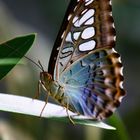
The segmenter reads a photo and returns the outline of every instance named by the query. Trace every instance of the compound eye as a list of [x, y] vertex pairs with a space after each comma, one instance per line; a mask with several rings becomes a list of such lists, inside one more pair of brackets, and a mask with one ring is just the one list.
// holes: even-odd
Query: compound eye
[[52, 79], [52, 77], [48, 72], [47, 75], [48, 79]]

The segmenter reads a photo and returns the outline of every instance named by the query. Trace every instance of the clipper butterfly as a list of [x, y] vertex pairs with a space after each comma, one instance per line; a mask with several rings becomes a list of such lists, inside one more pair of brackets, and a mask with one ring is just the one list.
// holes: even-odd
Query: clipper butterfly
[[63, 106], [72, 111], [78, 114], [89, 116], [93, 119], [97, 120], [101, 120], [106, 118], [110, 116], [120, 104], [122, 98], [125, 94], [122, 85], [123, 78], [121, 70], [122, 70], [122, 64], [120, 61], [120, 55], [114, 50], [115, 44], [115, 32], [114, 23], [112, 15], [112, 11], [111, 0], [71, 0], [69, 5], [60, 30], [53, 49], [50, 60], [49, 64], [49, 68], [48, 72], [43, 71], [40, 75], [40, 84], [44, 87], [47, 92], [47, 94], [51, 96]]

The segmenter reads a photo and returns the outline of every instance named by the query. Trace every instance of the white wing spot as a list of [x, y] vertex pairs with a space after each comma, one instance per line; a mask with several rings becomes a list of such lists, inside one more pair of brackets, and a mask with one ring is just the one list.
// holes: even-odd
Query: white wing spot
[[94, 27], [89, 27], [85, 29], [82, 34], [82, 38], [84, 39], [88, 39], [94, 36], [95, 35], [95, 31]]
[[112, 12], [109, 12], [109, 14], [112, 18]]
[[112, 35], [113, 36], [108, 36], [107, 39], [108, 42], [110, 42], [114, 41], [114, 36]]
[[91, 17], [94, 15], [95, 11], [94, 9], [89, 9], [83, 16], [80, 20], [79, 23], [81, 25], [85, 22]]
[[114, 22], [113, 24], [112, 22], [112, 27], [115, 28]]
[[82, 51], [89, 51], [94, 49], [95, 48], [96, 42], [93, 40], [86, 42], [79, 45], [79, 50]]
[[77, 40], [78, 40], [79, 37], [81, 32], [75, 32], [73, 35], [74, 39]]
[[86, 10], [82, 11], [81, 15], [82, 14], [83, 15], [88, 9], [84, 9]]
[[71, 46], [72, 47], [62, 48], [64, 49], [60, 52], [65, 53], [70, 53], [68, 52], [73, 51], [73, 47]]
[[66, 40], [68, 42], [74, 42], [72, 40], [71, 33], [70, 31], [67, 35]]
[[123, 88], [123, 81], [121, 81], [119, 85], [122, 90]]
[[77, 5], [74, 9], [75, 12], [77, 8]]
[[117, 53], [117, 52], [113, 47], [111, 50], [111, 53]]
[[[123, 67], [121, 67], [120, 70], [120, 74], [123, 75]], [[120, 60], [119, 62], [121, 62]]]
[[68, 19], [69, 21], [72, 16], [71, 13], [68, 17]]
[[115, 35], [113, 39], [114, 39], [115, 42], [116, 40], [116, 36]]
[[89, 19], [94, 15], [95, 11], [94, 9], [89, 9], [89, 10], [85, 12], [85, 13], [79, 21], [78, 17], [75, 17], [73, 20], [74, 25], [75, 27], [79, 27], [85, 22]]
[[94, 17], [91, 17], [87, 22], [86, 20], [85, 25], [90, 25], [94, 23]]
[[86, 4], [85, 3], [86, 6], [92, 3], [94, 0], [85, 0]]
[[75, 23], [78, 19], [77, 15], [76, 17], [73, 18], [73, 23]]
[[64, 31], [61, 37], [61, 39], [63, 39], [65, 32], [66, 31]]
[[112, 5], [112, 1], [110, 0], [109, 3], [111, 5]]

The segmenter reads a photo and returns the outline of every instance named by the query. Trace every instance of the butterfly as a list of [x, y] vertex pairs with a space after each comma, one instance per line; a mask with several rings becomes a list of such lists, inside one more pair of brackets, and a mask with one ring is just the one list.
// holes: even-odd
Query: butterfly
[[49, 65], [48, 72], [44, 71], [40, 73], [40, 84], [43, 86], [47, 93], [49, 95], [67, 109], [78, 114], [91, 117], [94, 120], [102, 120], [110, 116], [116, 109], [119, 106], [122, 99], [125, 94], [125, 92], [122, 86], [123, 81], [122, 68], [122, 64], [120, 60], [120, 55], [114, 50], [116, 36], [113, 18], [112, 15], [112, 8], [110, 0], [71, 0], [67, 10], [61, 27], [54, 45], [50, 59]]

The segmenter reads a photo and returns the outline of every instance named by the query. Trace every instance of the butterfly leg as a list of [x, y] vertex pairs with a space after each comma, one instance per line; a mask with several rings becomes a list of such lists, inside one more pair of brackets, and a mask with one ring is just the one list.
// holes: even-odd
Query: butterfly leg
[[[50, 93], [49, 92], [41, 82], [42, 81], [39, 81], [39, 85], [43, 88], [46, 93], [47, 96], [46, 97], [45, 104], [42, 109], [40, 114], [40, 118], [41, 117], [44, 110], [48, 102], [48, 100]], [[40, 87], [39, 86], [39, 88], [40, 88]]]
[[47, 92], [47, 98], [46, 96], [45, 104], [42, 109], [40, 114], [40, 118], [41, 117], [44, 110], [48, 102], [48, 100], [49, 94]]
[[39, 79], [38, 83], [38, 87], [37, 92], [34, 98], [32, 99], [38, 99], [40, 94], [41, 88], [42, 87], [47, 94], [45, 102], [45, 105], [43, 107], [39, 116], [41, 117], [44, 110], [47, 104], [49, 95], [50, 95], [46, 88], [45, 87], [41, 82]]
[[74, 126], [75, 124], [75, 123], [70, 115], [68, 111], [69, 105], [69, 101], [68, 97], [66, 97], [67, 101], [66, 108], [66, 112], [70, 121]]
[[38, 89], [37, 87], [37, 92], [34, 97], [33, 99], [38, 99], [40, 94], [40, 90], [42, 83], [41, 85], [41, 81], [38, 81], [38, 87], [37, 85]]

